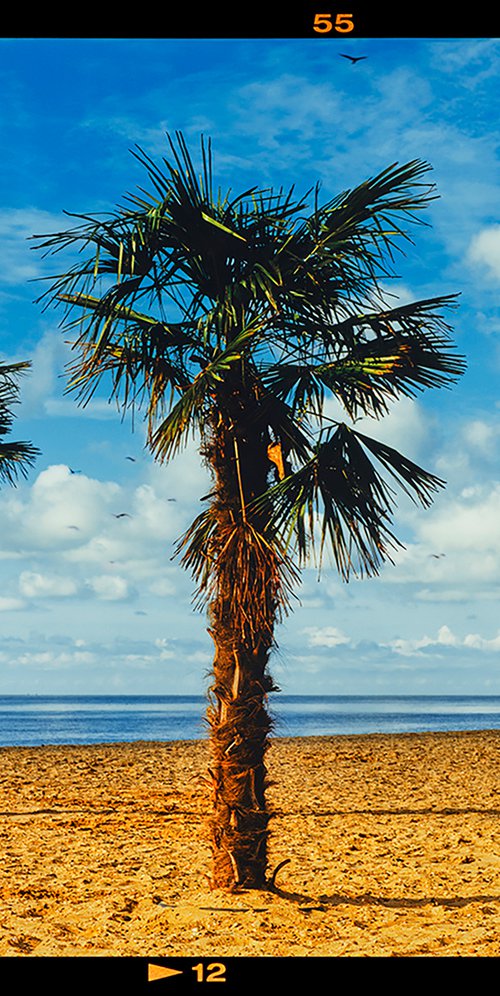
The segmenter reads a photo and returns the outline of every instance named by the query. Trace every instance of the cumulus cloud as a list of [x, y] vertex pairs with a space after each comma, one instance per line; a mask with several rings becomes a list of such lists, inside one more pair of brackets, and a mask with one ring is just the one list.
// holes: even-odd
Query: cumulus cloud
[[111, 482], [101, 482], [82, 475], [73, 474], [68, 466], [60, 464], [51, 466], [41, 472], [31, 486], [4, 497], [4, 519], [9, 531], [3, 545], [17, 549], [21, 548], [61, 550], [74, 541], [76, 532], [88, 536], [102, 526], [121, 490], [118, 484]]
[[89, 579], [88, 584], [99, 598], [111, 601], [121, 601], [126, 600], [129, 596], [129, 587], [126, 579], [119, 576], [101, 575]]
[[419, 657], [430, 651], [435, 651], [445, 647], [458, 649], [465, 648], [495, 652], [500, 650], [500, 631], [492, 638], [486, 638], [477, 634], [467, 634], [463, 637], [458, 636], [446, 625], [442, 625], [435, 636], [425, 635], [419, 638], [398, 638], [388, 643], [389, 647], [397, 654], [410, 657], [415, 656]]
[[171, 502], [156, 491], [153, 485], [141, 484], [131, 490], [113, 481], [103, 481], [72, 471], [67, 465], [50, 465], [39, 474], [30, 486], [25, 485], [14, 492], [6, 492], [1, 497], [4, 528], [3, 550], [47, 550], [53, 556], [62, 552], [74, 561], [113, 559], [150, 555], [155, 551], [159, 555], [159, 543], [176, 537], [184, 519], [182, 506]]
[[500, 633], [499, 631], [495, 637], [488, 639], [483, 637], [478, 634], [469, 634], [463, 639], [464, 646], [487, 651], [493, 650], [494, 651], [500, 651]]
[[0, 597], [0, 612], [6, 612], [17, 611], [25, 608], [26, 603], [21, 599], [13, 597]]
[[496, 281], [500, 281], [500, 225], [496, 224], [484, 228], [473, 237], [470, 243], [468, 253], [468, 261], [487, 277]]
[[336, 627], [329, 626], [316, 629], [310, 627], [305, 629], [303, 632], [308, 635], [309, 639], [308, 641], [310, 646], [336, 647], [336, 646], [349, 644], [351, 642], [349, 637], [344, 634], [341, 630]]
[[[361, 433], [385, 443], [416, 461], [428, 454], [433, 442], [434, 418], [416, 400], [402, 396], [398, 401], [390, 406], [387, 415], [378, 419], [362, 416], [357, 419], [355, 429]], [[327, 399], [324, 412], [330, 419], [349, 422], [344, 410], [335, 399]]]
[[418, 460], [427, 453], [432, 445], [433, 418], [417, 401], [402, 396], [392, 407], [388, 415], [376, 421], [368, 418], [362, 418], [357, 422], [356, 427], [360, 432], [373, 437], [401, 452], [413, 460]]
[[[65, 344], [62, 336], [58, 332], [47, 330], [43, 334], [29, 357], [31, 364], [30, 374], [23, 380], [22, 391], [23, 416], [35, 416], [48, 412], [52, 394], [62, 392], [60, 378], [68, 356], [68, 348]], [[28, 358], [23, 355], [22, 359]]]
[[475, 452], [480, 451], [482, 458], [491, 456], [492, 451], [492, 447], [495, 446], [500, 438], [500, 424], [496, 423], [488, 422], [480, 418], [475, 418], [466, 423], [463, 430], [463, 437], [467, 445], [471, 447]]
[[161, 660], [171, 660], [175, 658], [175, 653], [172, 649], [170, 645], [170, 641], [165, 638], [166, 637], [162, 637], [154, 640], [154, 645], [158, 650]]
[[436, 636], [424, 636], [413, 639], [404, 639], [399, 637], [395, 640], [391, 640], [389, 644], [390, 648], [397, 654], [407, 657], [420, 656], [422, 651], [430, 647], [434, 648], [438, 646], [454, 647], [458, 646], [459, 642], [457, 638], [447, 626], [441, 626]]
[[20, 576], [19, 581], [19, 586], [21, 594], [28, 598], [68, 597], [76, 594], [78, 590], [78, 586], [74, 579], [69, 577], [57, 576], [51, 576], [37, 572], [27, 571], [23, 571]]
[[0, 494], [0, 508], [3, 522], [2, 559], [4, 565], [4, 594], [0, 611], [21, 610], [27, 603], [34, 605], [42, 599], [45, 605], [63, 598], [68, 607], [64, 612], [69, 620], [69, 604], [82, 606], [93, 599], [100, 603], [122, 603], [136, 601], [146, 596], [157, 604], [160, 599], [174, 599], [182, 589], [184, 597], [191, 581], [181, 568], [171, 566], [175, 539], [185, 530], [186, 510], [183, 501], [171, 502], [155, 489], [162, 478], [154, 476], [154, 483], [140, 483], [132, 487], [90, 477], [82, 473], [72, 473], [66, 465], [52, 465], [40, 472], [33, 482]]
[[174, 579], [170, 577], [163, 576], [152, 582], [149, 586], [149, 590], [152, 594], [162, 598], [165, 597], [169, 597], [176, 594], [177, 586]]
[[418, 528], [419, 536], [429, 549], [435, 551], [445, 551], [447, 555], [451, 552], [466, 552], [472, 557], [479, 556], [482, 567], [481, 573], [486, 577], [486, 556], [491, 553], [497, 560], [493, 575], [497, 576], [500, 565], [500, 518], [499, 514], [500, 500], [500, 482], [489, 485], [485, 485], [473, 496], [451, 498], [434, 509], [432, 513], [421, 517]]
[[182, 670], [178, 676], [188, 693], [198, 693], [202, 662], [207, 663], [210, 658], [199, 647], [199, 642], [190, 635], [189, 640], [178, 640], [173, 647], [169, 638], [147, 636], [142, 639], [119, 636], [108, 628], [104, 636], [93, 640], [34, 632], [17, 639], [3, 637], [0, 641], [0, 664], [2, 668], [3, 688], [17, 694], [22, 687], [32, 692], [41, 691], [51, 694], [67, 694], [69, 690], [76, 694], [137, 692], [137, 674], [141, 675], [139, 691], [150, 694], [163, 694], [172, 690], [172, 674], [177, 675], [177, 666], [182, 660]]

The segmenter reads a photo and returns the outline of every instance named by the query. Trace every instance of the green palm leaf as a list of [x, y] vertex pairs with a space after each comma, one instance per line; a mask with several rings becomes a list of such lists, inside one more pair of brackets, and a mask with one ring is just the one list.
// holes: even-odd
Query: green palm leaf
[[0, 481], [14, 486], [20, 477], [27, 477], [29, 471], [39, 454], [39, 450], [28, 441], [5, 441], [1, 438], [11, 433], [14, 421], [13, 407], [19, 403], [19, 379], [30, 367], [30, 362], [19, 362], [11, 364], [5, 363], [0, 364]]
[[330, 545], [337, 570], [346, 581], [352, 575], [377, 574], [381, 564], [399, 544], [389, 527], [395, 504], [395, 493], [378, 472], [365, 451], [372, 453], [403, 490], [414, 500], [425, 506], [430, 504], [432, 494], [445, 485], [443, 481], [427, 472], [392, 448], [367, 437], [341, 422], [326, 440], [317, 445], [314, 455], [299, 469], [274, 486], [256, 502], [256, 507], [267, 519], [268, 528], [276, 530], [286, 543], [296, 545], [301, 563], [305, 563], [318, 545], [317, 559], [321, 566], [326, 543]]

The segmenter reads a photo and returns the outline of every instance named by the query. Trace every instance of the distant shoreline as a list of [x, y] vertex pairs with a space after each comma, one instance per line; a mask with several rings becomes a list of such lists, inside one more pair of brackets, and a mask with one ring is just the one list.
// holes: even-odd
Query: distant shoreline
[[[295, 736], [271, 734], [269, 738], [270, 746], [276, 743], [295, 744], [317, 743], [321, 745], [332, 745], [337, 741], [344, 743], [348, 741], [358, 742], [393, 740], [408, 740], [443, 739], [476, 736], [500, 736], [500, 729], [496, 728], [485, 729], [457, 730], [440, 730], [352, 733], [342, 733]], [[134, 748], [163, 749], [168, 748], [173, 750], [177, 747], [209, 746], [209, 735], [195, 739], [183, 738], [176, 740], [150, 740], [144, 739], [87, 743], [63, 743], [30, 745], [0, 744], [0, 751], [4, 752], [12, 750], [33, 751], [69, 751], [73, 752], [105, 749], [111, 751], [133, 750]]]

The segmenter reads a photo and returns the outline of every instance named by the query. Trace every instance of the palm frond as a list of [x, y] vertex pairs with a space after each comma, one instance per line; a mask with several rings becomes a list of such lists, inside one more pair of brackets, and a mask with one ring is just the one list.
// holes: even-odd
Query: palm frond
[[0, 442], [0, 480], [10, 485], [15, 485], [20, 477], [26, 478], [30, 469], [34, 466], [35, 461], [39, 454], [39, 449], [27, 441], [17, 441], [15, 442]]
[[339, 195], [327, 205], [322, 206], [310, 220], [310, 225], [315, 227], [327, 243], [341, 239], [344, 243], [353, 240], [352, 248], [359, 253], [364, 240], [369, 239], [378, 253], [380, 249], [392, 256], [396, 236], [410, 242], [407, 229], [400, 226], [395, 219], [404, 218], [405, 222], [418, 220], [417, 213], [423, 210], [436, 195], [432, 184], [423, 184], [422, 180], [432, 169], [426, 161], [416, 159], [403, 165], [395, 163], [356, 187]]
[[287, 545], [295, 545], [302, 565], [313, 555], [321, 566], [326, 545], [330, 547], [337, 570], [346, 581], [353, 574], [360, 576], [378, 574], [381, 563], [392, 559], [391, 552], [401, 545], [389, 528], [395, 504], [395, 492], [380, 475], [364, 450], [369, 450], [409, 496], [424, 505], [428, 505], [432, 494], [445, 485], [443, 481], [419, 467], [390, 447], [369, 438], [340, 423], [325, 441], [318, 443], [313, 457], [299, 469], [274, 486], [254, 504], [256, 509], [267, 518], [267, 528], [275, 529]]
[[[0, 363], [0, 437], [8, 435], [13, 427], [14, 419], [13, 407], [19, 403], [20, 379], [29, 369], [31, 365], [27, 360], [15, 363]], [[29, 442], [25, 441], [8, 442], [0, 441], [0, 480], [13, 486], [20, 477], [27, 477], [29, 469], [33, 466], [39, 452], [38, 448]]]
[[149, 446], [156, 458], [163, 462], [172, 458], [186, 442], [188, 432], [202, 428], [210, 409], [216, 407], [217, 389], [235, 365], [240, 364], [248, 343], [261, 333], [261, 323], [255, 320], [238, 332], [224, 349], [220, 349], [187, 386], [181, 396], [160, 425], [155, 425], [158, 408], [151, 402], [149, 406]]
[[311, 411], [319, 417], [323, 408], [325, 388], [338, 398], [352, 419], [361, 414], [379, 417], [389, 412], [389, 403], [401, 396], [412, 397], [426, 388], [450, 387], [465, 370], [465, 359], [457, 354], [447, 326], [438, 309], [455, 304], [453, 297], [426, 300], [380, 312], [357, 316], [347, 319], [338, 326], [329, 321], [324, 327], [315, 329], [317, 338], [304, 349], [304, 356], [297, 347], [297, 360], [281, 361], [266, 368], [265, 379], [268, 387], [282, 398], [288, 398], [295, 413]]

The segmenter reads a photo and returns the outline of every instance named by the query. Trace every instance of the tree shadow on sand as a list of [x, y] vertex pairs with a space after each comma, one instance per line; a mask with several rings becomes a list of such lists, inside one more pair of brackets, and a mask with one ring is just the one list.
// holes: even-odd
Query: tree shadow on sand
[[280, 898], [299, 904], [304, 913], [315, 911], [326, 911], [328, 907], [345, 906], [363, 907], [374, 906], [391, 909], [409, 910], [422, 909], [428, 906], [450, 908], [461, 908], [474, 904], [500, 904], [500, 896], [488, 895], [478, 895], [465, 897], [459, 896], [430, 896], [414, 898], [396, 897], [382, 897], [369, 893], [365, 893], [358, 896], [348, 896], [339, 894], [327, 895], [322, 894], [318, 897], [313, 897], [297, 892], [291, 892], [275, 886], [272, 891]]
[[332, 810], [275, 810], [273, 816], [282, 818], [290, 816], [308, 817], [312, 816], [322, 818], [326, 817], [373, 816], [456, 816], [463, 816], [474, 815], [500, 817], [500, 809], [495, 808], [489, 809], [481, 807], [471, 807], [463, 808], [445, 807], [440, 809], [432, 807], [418, 808], [375, 808], [371, 807], [364, 809]]

